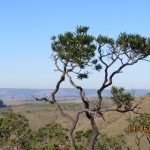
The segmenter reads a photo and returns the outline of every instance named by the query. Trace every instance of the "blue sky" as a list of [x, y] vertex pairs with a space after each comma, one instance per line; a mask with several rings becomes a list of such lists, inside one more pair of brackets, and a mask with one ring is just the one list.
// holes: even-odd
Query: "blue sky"
[[[0, 65], [0, 88], [43, 88], [41, 89], [55, 88], [57, 82], [61, 74], [58, 72], [54, 72], [55, 67], [53, 61], [48, 57], [52, 54], [51, 47], [51, 42], [50, 37], [68, 31], [75, 31], [76, 26], [82, 25], [89, 26], [90, 28], [88, 33], [97, 36], [100, 34], [107, 35], [116, 39], [120, 32], [135, 33], [141, 34], [143, 36], [150, 37], [150, 1], [148, 0], [143, 1], [141, 0], [136, 1], [134, 0], [127, 1], [119, 0], [107, 0], [103, 1], [97, 0], [92, 1], [82, 0], [83, 1], [75, 0], [66, 0], [62, 1], [58, 0], [53, 1], [51, 0], [1, 0], [0, 3]], [[135, 88], [136, 89], [140, 88], [145, 89], [150, 89], [149, 77], [150, 75], [150, 63], [148, 62], [142, 61], [133, 66], [123, 69], [123, 73], [116, 75], [113, 81], [113, 85], [119, 86], [123, 86], [127, 89]], [[103, 81], [104, 76], [103, 70], [99, 73], [93, 73], [88, 80], [78, 81], [73, 75], [75, 83], [84, 87], [85, 88], [99, 88]], [[60, 88], [68, 88], [72, 87], [67, 80], [61, 84]]]

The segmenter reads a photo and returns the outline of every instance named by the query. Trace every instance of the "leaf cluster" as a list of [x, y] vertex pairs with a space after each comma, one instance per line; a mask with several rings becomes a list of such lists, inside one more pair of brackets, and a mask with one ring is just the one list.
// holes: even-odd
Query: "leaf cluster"
[[121, 105], [126, 105], [126, 109], [128, 110], [132, 108], [132, 101], [136, 100], [135, 99], [133, 95], [131, 93], [127, 92], [128, 93], [124, 92], [126, 90], [122, 87], [118, 88], [119, 87], [112, 86], [111, 88], [111, 92], [113, 96], [112, 98], [111, 96], [111, 98], [115, 105], [117, 105], [117, 108], [121, 108], [123, 106]]
[[108, 36], [99, 35], [96, 39], [96, 41], [100, 46], [104, 46], [105, 44], [110, 45], [114, 45], [115, 44], [115, 40], [113, 38], [109, 38]]
[[88, 35], [87, 32], [89, 28], [90, 27], [83, 26], [81, 26], [76, 28], [76, 32], [72, 33], [73, 32], [66, 32], [63, 34], [58, 35], [58, 38], [55, 37], [57, 36], [52, 36], [51, 40], [53, 41], [51, 45], [52, 50], [58, 54], [58, 56], [61, 60], [73, 62], [79, 65], [79, 67], [83, 68], [86, 63], [92, 58], [90, 57], [94, 57], [96, 48], [95, 44], [93, 44], [94, 38], [92, 35]]
[[127, 50], [131, 50], [135, 53], [137, 53], [143, 55], [145, 57], [149, 55], [150, 55], [150, 38], [147, 38], [142, 36], [138, 34], [128, 34], [125, 32], [123, 33], [121, 33], [116, 41], [116, 44], [120, 46], [121, 46], [122, 49], [125, 53]]
[[[100, 71], [102, 68], [103, 67], [99, 64], [97, 59], [93, 59], [95, 56], [96, 45], [93, 43], [95, 39], [94, 36], [87, 34], [89, 27], [85, 26], [77, 26], [76, 31], [74, 32], [66, 32], [63, 34], [59, 34], [57, 38], [54, 36], [51, 37], [52, 42], [51, 45], [52, 51], [56, 53], [57, 57], [57, 59], [61, 60], [62, 63], [70, 63], [72, 67], [73, 66], [76, 65], [81, 69], [85, 69], [85, 67], [93, 65], [95, 70]], [[77, 73], [77, 78], [81, 80], [88, 77], [89, 72], [84, 72], [86, 73]]]
[[125, 53], [128, 51], [130, 51], [130, 53], [134, 54], [138, 54], [144, 57], [144, 58], [148, 56], [149, 54], [150, 56], [150, 38], [147, 38], [138, 34], [128, 34], [125, 32], [124, 32], [120, 33], [120, 34], [116, 40], [112, 39], [114, 38], [110, 38], [107, 36], [99, 35], [96, 39], [96, 41], [101, 47], [105, 45], [110, 45], [112, 49], [113, 48], [116, 47], [120, 49]]

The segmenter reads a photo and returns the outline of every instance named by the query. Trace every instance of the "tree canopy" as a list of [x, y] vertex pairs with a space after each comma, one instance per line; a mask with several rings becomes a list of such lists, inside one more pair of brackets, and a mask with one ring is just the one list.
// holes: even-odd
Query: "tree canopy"
[[[51, 99], [45, 97], [41, 98], [37, 98], [33, 96], [33, 98], [39, 101], [44, 100], [56, 105], [58, 109], [63, 117], [67, 117], [72, 124], [68, 132], [68, 135], [72, 149], [76, 150], [76, 146], [73, 137], [73, 132], [75, 128], [81, 113], [85, 113], [91, 124], [92, 130], [93, 128], [93, 133], [89, 142], [87, 149], [91, 150], [94, 149], [94, 145], [99, 133], [97, 126], [95, 122], [95, 116], [102, 117], [104, 121], [105, 119], [104, 113], [110, 111], [116, 111], [122, 113], [129, 112], [133, 112], [138, 114], [139, 106], [143, 100], [143, 98], [141, 98], [140, 102], [133, 106], [131, 101], [134, 101], [134, 94], [124, 92], [124, 88], [120, 88], [113, 86], [111, 90], [112, 94], [112, 99], [116, 107], [107, 109], [102, 106], [102, 91], [113, 83], [113, 77], [117, 74], [122, 73], [122, 69], [128, 66], [134, 65], [136, 63], [141, 60], [150, 61], [146, 58], [150, 55], [150, 39], [142, 36], [138, 34], [128, 34], [125, 32], [119, 34], [117, 39], [103, 35], [96, 37], [88, 34], [89, 27], [85, 26], [77, 26], [75, 32], [66, 32], [57, 36], [51, 36], [52, 44], [51, 43], [52, 53], [51, 57], [54, 62], [57, 69], [56, 71], [60, 71], [62, 74], [60, 78], [56, 84], [56, 88], [51, 94]], [[61, 108], [57, 102], [55, 95], [58, 92], [60, 84], [64, 81], [66, 76], [68, 78], [71, 85], [79, 90], [80, 96], [85, 108], [76, 114], [75, 118], [71, 117], [70, 115], [63, 112]], [[82, 80], [88, 78], [90, 73], [89, 68], [93, 70], [98, 71], [104, 70], [104, 78], [103, 83], [99, 83], [99, 81], [97, 81], [99, 88], [97, 91], [97, 100], [95, 104], [94, 108], [90, 109], [89, 105], [89, 101], [86, 95], [82, 86], [76, 84], [72, 78], [70, 72], [76, 74], [78, 79]], [[112, 72], [108, 74], [112, 65], [117, 62], [118, 63], [116, 68]], [[63, 68], [58, 67], [58, 60], [63, 64]], [[98, 53], [96, 56], [96, 52]]]

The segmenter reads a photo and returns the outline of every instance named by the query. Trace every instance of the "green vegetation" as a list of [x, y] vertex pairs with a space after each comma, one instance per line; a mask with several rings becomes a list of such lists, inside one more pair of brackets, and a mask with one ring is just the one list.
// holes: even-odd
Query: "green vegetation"
[[30, 137], [31, 129], [29, 127], [28, 121], [25, 117], [20, 114], [15, 114], [11, 112], [4, 112], [3, 114], [2, 112], [2, 117], [0, 119], [0, 144], [4, 150], [6, 149], [8, 150], [12, 148], [21, 149], [28, 149], [29, 147], [28, 142], [30, 142]]
[[[98, 138], [95, 143], [94, 150], [126, 150], [124, 149], [129, 150], [131, 150], [131, 147], [127, 146], [127, 144], [126, 143], [123, 135], [118, 135], [114, 138], [115, 137], [108, 137], [108, 135], [104, 134], [100, 134], [98, 137]], [[85, 131], [77, 131], [75, 134], [75, 139], [77, 147], [80, 150], [82, 150], [89, 145], [87, 144], [89, 143], [93, 133], [93, 130], [89, 129], [88, 130], [84, 132]]]
[[135, 99], [135, 97], [130, 93], [129, 92], [127, 93], [123, 92], [126, 90], [122, 87], [118, 88], [114, 86], [112, 86], [111, 91], [112, 95], [114, 96], [112, 97], [111, 98], [115, 105], [117, 105], [117, 108], [121, 108], [123, 104], [125, 106], [125, 110], [131, 110], [132, 108], [132, 101], [136, 100]]
[[[0, 144], [2, 149], [5, 150], [9, 150], [13, 149], [20, 150], [30, 150], [28, 149], [37, 150], [71, 150], [68, 137], [66, 133], [69, 130], [64, 128], [59, 124], [55, 122], [52, 122], [43, 127], [42, 127], [37, 131], [33, 131], [30, 129], [28, 121], [23, 115], [17, 114], [10, 112], [5, 112], [0, 119]], [[119, 136], [115, 138], [111, 137], [109, 137], [105, 134], [101, 134], [98, 138], [96, 142], [94, 150], [100, 150], [98, 149], [105, 150], [120, 150], [129, 149], [125, 142], [124, 141], [123, 136]], [[89, 129], [85, 131], [77, 131], [74, 136], [78, 150], [82, 150], [87, 146], [90, 139], [93, 133], [94, 132], [90, 129]]]

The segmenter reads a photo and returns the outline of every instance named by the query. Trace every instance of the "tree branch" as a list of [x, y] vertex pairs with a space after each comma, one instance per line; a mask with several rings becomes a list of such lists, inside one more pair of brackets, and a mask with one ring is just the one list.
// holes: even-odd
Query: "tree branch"
[[58, 67], [57, 62], [58, 58], [55, 57], [58, 55], [52, 55], [51, 59], [52, 57], [52, 59], [55, 63], [55, 65], [59, 71], [63, 73], [63, 70], [62, 70]]

